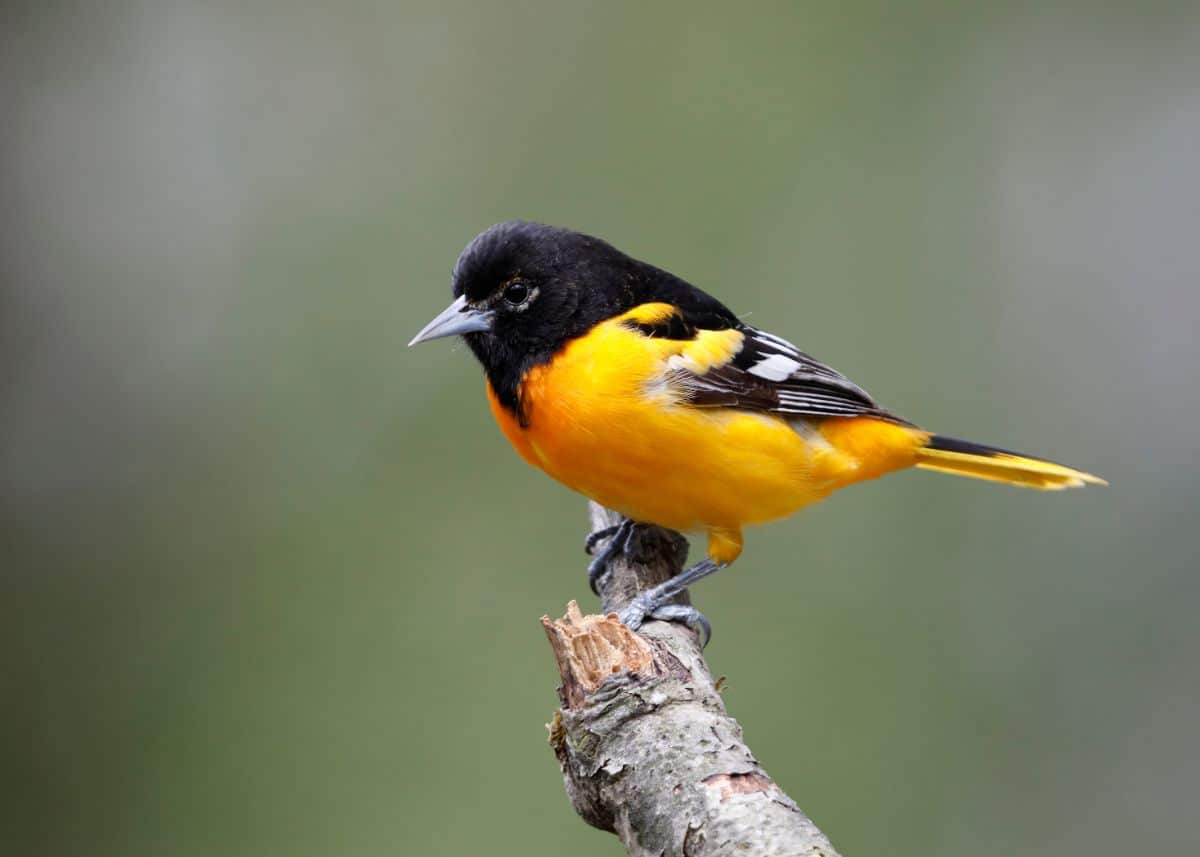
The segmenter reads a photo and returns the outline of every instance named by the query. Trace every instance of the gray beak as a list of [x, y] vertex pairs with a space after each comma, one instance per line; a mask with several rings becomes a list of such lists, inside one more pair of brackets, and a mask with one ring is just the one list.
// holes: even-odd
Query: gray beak
[[449, 336], [484, 331], [491, 328], [493, 311], [481, 311], [467, 305], [465, 296], [461, 296], [419, 331], [409, 344], [410, 347], [419, 343]]

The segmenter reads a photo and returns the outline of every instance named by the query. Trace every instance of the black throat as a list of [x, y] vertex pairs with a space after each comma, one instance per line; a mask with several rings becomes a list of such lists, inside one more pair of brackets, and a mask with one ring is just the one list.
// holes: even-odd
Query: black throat
[[523, 429], [529, 426], [529, 411], [522, 397], [522, 384], [527, 372], [534, 367], [549, 363], [557, 349], [548, 347], [521, 354], [492, 337], [486, 337], [476, 334], [470, 334], [464, 338], [484, 369], [488, 381], [498, 401], [517, 421]]

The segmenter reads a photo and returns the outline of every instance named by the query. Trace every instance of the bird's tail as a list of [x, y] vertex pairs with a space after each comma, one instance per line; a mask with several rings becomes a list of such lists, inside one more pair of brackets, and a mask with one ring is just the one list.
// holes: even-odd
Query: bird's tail
[[925, 469], [1044, 490], [1058, 490], [1090, 484], [1107, 485], [1104, 480], [1096, 476], [1055, 463], [988, 446], [939, 435], [931, 435], [927, 444], [917, 452], [916, 466]]

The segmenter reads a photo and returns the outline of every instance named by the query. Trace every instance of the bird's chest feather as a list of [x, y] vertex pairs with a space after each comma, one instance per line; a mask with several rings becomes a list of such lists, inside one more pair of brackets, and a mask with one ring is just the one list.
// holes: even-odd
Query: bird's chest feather
[[523, 378], [519, 391], [522, 420], [502, 406], [489, 388], [493, 411], [506, 436], [527, 460], [574, 488], [586, 481], [589, 474], [654, 454], [672, 428], [672, 409], [676, 397], [667, 384], [662, 349], [642, 335], [609, 321], [586, 337], [571, 342], [548, 363], [531, 368]]

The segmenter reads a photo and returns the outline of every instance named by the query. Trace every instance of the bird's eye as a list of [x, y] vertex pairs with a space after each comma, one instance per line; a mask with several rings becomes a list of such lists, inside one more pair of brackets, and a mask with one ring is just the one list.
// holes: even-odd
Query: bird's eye
[[527, 284], [519, 281], [510, 284], [506, 287], [503, 293], [503, 299], [512, 306], [516, 307], [525, 303], [529, 299], [530, 290]]

